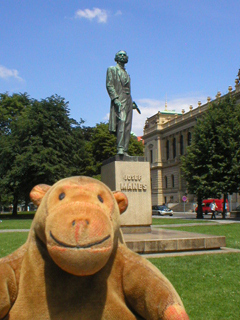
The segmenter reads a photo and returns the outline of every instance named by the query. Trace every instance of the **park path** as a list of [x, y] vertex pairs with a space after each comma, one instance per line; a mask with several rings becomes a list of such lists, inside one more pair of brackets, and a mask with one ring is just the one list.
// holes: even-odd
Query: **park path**
[[230, 220], [214, 220], [212, 221], [203, 222], [193, 223], [195, 222], [191, 223], [173, 224], [164, 224], [154, 225], [154, 227], [166, 227], [173, 228], [189, 226], [205, 226], [209, 225], [211, 226], [216, 225], [227, 224], [231, 224], [240, 223], [240, 221]]
[[[166, 224], [152, 225], [155, 227], [160, 228], [164, 227], [171, 228], [184, 227], [198, 226], [215, 225], [240, 223], [240, 221], [232, 220], [215, 220], [206, 222], [191, 223], [173, 224]], [[29, 232], [30, 229], [0, 229], [0, 233], [9, 232]]]
[[1, 228], [0, 233], [13, 232], [29, 232], [30, 229], [2, 229]]

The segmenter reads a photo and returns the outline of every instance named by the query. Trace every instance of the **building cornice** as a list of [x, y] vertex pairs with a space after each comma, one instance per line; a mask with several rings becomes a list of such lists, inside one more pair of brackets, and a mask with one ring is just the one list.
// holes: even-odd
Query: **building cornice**
[[208, 99], [208, 102], [202, 105], [199, 103], [198, 107], [194, 109], [191, 109], [187, 112], [180, 115], [176, 115], [173, 119], [167, 121], [167, 122], [160, 124], [159, 123], [158, 113], [147, 120], [151, 121], [155, 121], [156, 124], [149, 128], [145, 129], [145, 133], [142, 138], [146, 140], [156, 135], [160, 135], [164, 136], [166, 134], [170, 131], [176, 131], [180, 127], [186, 129], [194, 126], [197, 118], [201, 117], [203, 113], [207, 110], [209, 106], [212, 102], [216, 102], [219, 98], [221, 100], [231, 94], [237, 101], [240, 100], [240, 87], [236, 90], [232, 91], [222, 96], [219, 92], [216, 99], [212, 100]]

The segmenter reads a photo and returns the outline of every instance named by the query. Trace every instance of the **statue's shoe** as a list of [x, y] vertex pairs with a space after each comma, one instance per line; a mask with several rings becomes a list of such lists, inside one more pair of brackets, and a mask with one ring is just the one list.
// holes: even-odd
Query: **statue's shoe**
[[119, 148], [117, 154], [120, 155], [124, 155], [125, 154], [123, 150], [123, 149], [120, 148], [120, 150]]

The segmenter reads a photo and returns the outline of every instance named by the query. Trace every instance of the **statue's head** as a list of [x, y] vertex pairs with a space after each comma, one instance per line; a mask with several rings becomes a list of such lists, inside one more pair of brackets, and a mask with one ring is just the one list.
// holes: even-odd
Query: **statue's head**
[[126, 51], [121, 50], [117, 52], [115, 56], [115, 60], [116, 62], [120, 62], [124, 63], [124, 64], [128, 62], [128, 56], [126, 52]]

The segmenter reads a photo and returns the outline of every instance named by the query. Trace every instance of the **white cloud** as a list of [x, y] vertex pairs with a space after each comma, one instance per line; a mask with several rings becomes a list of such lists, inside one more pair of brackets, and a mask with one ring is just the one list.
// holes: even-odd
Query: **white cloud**
[[93, 8], [93, 10], [87, 9], [82, 10], [78, 10], [75, 14], [75, 18], [84, 18], [90, 20], [97, 19], [97, 22], [100, 23], [106, 23], [108, 18], [108, 15], [106, 10], [97, 8]]
[[122, 15], [122, 14], [121, 10], [118, 10], [115, 14], [115, 16]]
[[[141, 112], [140, 116], [135, 109], [133, 112], [133, 116], [132, 131], [138, 136], [143, 135], [143, 130], [145, 123], [147, 119], [155, 114], [159, 111], [165, 111], [165, 100], [141, 99], [136, 101]], [[189, 106], [192, 105], [195, 109], [198, 105], [198, 101], [202, 101], [202, 104], [206, 103], [206, 97], [200, 97], [197, 95], [195, 96], [191, 96], [183, 98], [178, 98], [171, 100], [167, 102], [167, 110], [171, 111], [175, 111], [181, 113], [183, 108], [187, 113], [189, 110]]]
[[109, 121], [110, 113], [107, 113], [104, 117], [104, 119], [103, 117], [104, 122], [108, 122]]
[[14, 78], [20, 81], [24, 81], [23, 80], [19, 75], [18, 71], [15, 69], [9, 69], [1, 65], [0, 66], [0, 78], [4, 79], [13, 78]]
[[[136, 100], [136, 101], [141, 113], [140, 115], [136, 110], [133, 110], [132, 132], [133, 132], [138, 136], [143, 136], [143, 130], [146, 119], [154, 115], [159, 111], [165, 111], [165, 100], [143, 99]], [[183, 108], [187, 113], [191, 104], [195, 109], [198, 105], [198, 101], [202, 101], [202, 104], [206, 103], [206, 97], [200, 96], [198, 94], [194, 95], [187, 96], [182, 98], [177, 98], [167, 101], [167, 111], [175, 111], [181, 113]], [[104, 117], [104, 121], [109, 121], [109, 113]]]

